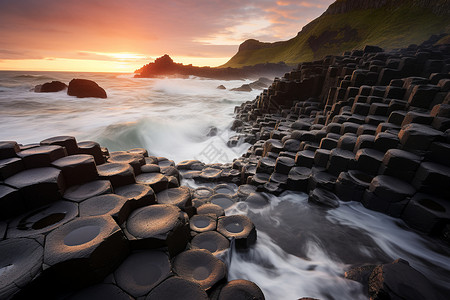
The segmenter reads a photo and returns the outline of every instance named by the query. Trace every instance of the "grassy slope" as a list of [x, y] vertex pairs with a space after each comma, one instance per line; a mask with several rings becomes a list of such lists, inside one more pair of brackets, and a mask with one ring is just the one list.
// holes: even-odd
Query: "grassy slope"
[[[323, 15], [309, 24], [307, 29], [302, 31], [298, 36], [275, 47], [255, 50], [248, 50], [240, 51], [227, 62], [223, 67], [240, 67], [268, 62], [276, 63], [282, 61], [291, 64], [318, 59], [328, 55], [337, 55], [348, 49], [361, 49], [367, 44], [380, 46], [387, 49], [405, 47], [412, 43], [419, 44], [426, 40], [433, 34], [450, 33], [450, 18], [446, 16], [438, 16], [422, 8], [403, 6], [393, 9], [384, 8], [355, 11], [337, 15]], [[336, 43], [325, 43], [314, 54], [307, 40], [312, 36], [318, 36], [325, 31], [337, 31], [347, 26], [356, 29], [358, 34], [356, 40]]]

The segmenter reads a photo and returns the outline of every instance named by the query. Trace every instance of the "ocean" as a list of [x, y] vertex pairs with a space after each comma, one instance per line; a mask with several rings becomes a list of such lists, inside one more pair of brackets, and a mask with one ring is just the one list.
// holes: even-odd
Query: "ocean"
[[[151, 155], [163, 156], [178, 162], [188, 159], [198, 159], [208, 163], [218, 162], [226, 163], [245, 153], [250, 145], [243, 143], [234, 148], [227, 147], [228, 138], [234, 134], [230, 129], [233, 119], [234, 106], [253, 99], [262, 91], [234, 92], [229, 90], [250, 81], [225, 81], [196, 78], [146, 79], [136, 79], [130, 74], [82, 73], [58, 72], [0, 72], [0, 140], [14, 140], [21, 144], [36, 143], [46, 138], [59, 135], [73, 135], [78, 141], [93, 140], [112, 151], [142, 147], [147, 149]], [[285, 192], [278, 197], [268, 196], [268, 204], [256, 206], [250, 203], [240, 202], [227, 210], [226, 214], [247, 214], [256, 225], [258, 236], [257, 244], [245, 252], [231, 252], [228, 280], [243, 278], [253, 281], [261, 287], [267, 299], [297, 299], [305, 296], [323, 299], [366, 299], [360, 283], [344, 279], [344, 272], [354, 265], [387, 263], [402, 257], [429, 279], [444, 293], [450, 294], [448, 283], [450, 276], [450, 251], [447, 245], [409, 229], [402, 221], [364, 208], [360, 203], [342, 203], [337, 209], [328, 209], [310, 205], [304, 193]], [[31, 90], [35, 85], [58, 79], [67, 83], [74, 77], [95, 80], [108, 94], [108, 99], [78, 98], [68, 96], [66, 92], [52, 93], [35, 93]], [[181, 183], [193, 187], [198, 186], [193, 180], [185, 180]], [[223, 84], [228, 90], [216, 89]]]
[[[0, 76], [0, 140], [14, 140], [21, 144], [37, 143], [46, 138], [61, 135], [75, 136], [78, 141], [93, 140], [113, 151], [142, 147], [147, 149], [151, 155], [167, 157], [177, 162], [189, 159], [212, 160], [223, 163], [229, 162], [246, 151], [250, 144], [242, 144], [235, 148], [229, 148], [225, 145], [230, 135], [235, 135], [229, 130], [233, 119], [234, 107], [245, 101], [254, 99], [261, 91], [255, 90], [251, 92], [233, 92], [228, 89], [239, 87], [248, 81], [228, 81], [193, 78], [150, 79], [144, 78], [133, 78], [133, 74], [46, 72], [17, 72], [1, 71]], [[32, 89], [37, 85], [57, 79], [68, 84], [73, 77], [93, 80], [106, 90], [108, 99], [80, 98], [68, 96], [65, 91], [54, 93], [35, 93]], [[214, 155], [205, 155], [205, 149], [216, 149]], [[224, 85], [228, 90], [216, 89], [220, 85]], [[211, 130], [215, 131], [217, 135], [211, 136]]]

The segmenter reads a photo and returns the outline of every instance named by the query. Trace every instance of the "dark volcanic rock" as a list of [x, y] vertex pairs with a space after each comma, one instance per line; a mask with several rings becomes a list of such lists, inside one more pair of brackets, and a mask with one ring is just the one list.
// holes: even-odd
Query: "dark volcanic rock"
[[104, 89], [99, 86], [98, 85], [98, 84], [93, 81], [84, 79], [72, 79], [69, 84], [67, 93], [71, 96], [75, 96], [79, 98], [93, 97], [96, 98], [107, 98], [107, 95]]
[[197, 249], [193, 250], [189, 250], [181, 253], [174, 259], [173, 266], [174, 272], [184, 279], [191, 281], [200, 285], [204, 290], [208, 290], [217, 283], [226, 278], [227, 273], [226, 270], [226, 265], [208, 251], [203, 249]]
[[201, 287], [198, 283], [193, 282], [176, 276], [174, 276], [164, 281], [153, 290], [147, 295], [146, 300], [170, 300], [174, 299], [197, 300], [208, 300], [209, 298], [207, 294]]
[[39, 85], [35, 86], [34, 91], [35, 92], [41, 93], [54, 92], [58, 92], [66, 89], [67, 87], [68, 86], [64, 83], [59, 81], [51, 81], [53, 82], [48, 82], [41, 85]]
[[26, 286], [41, 270], [43, 259], [43, 249], [41, 245], [33, 239], [22, 238], [20, 239], [11, 239], [0, 242], [0, 251], [2, 254], [0, 257], [0, 264], [1, 268], [0, 277], [0, 299], [8, 299], [19, 291], [20, 287]]
[[410, 266], [408, 262], [401, 259], [399, 259], [389, 264], [379, 265], [374, 269], [369, 278], [369, 293], [370, 299], [431, 299], [440, 299], [433, 288], [430, 281], [422, 274]]

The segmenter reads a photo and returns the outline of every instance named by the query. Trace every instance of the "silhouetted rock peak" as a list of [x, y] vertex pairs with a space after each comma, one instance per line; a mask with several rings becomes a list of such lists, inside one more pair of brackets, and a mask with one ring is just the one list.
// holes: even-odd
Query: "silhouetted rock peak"
[[165, 55], [156, 59], [154, 63], [156, 65], [162, 65], [166, 66], [174, 64], [174, 62], [170, 56], [166, 54]]

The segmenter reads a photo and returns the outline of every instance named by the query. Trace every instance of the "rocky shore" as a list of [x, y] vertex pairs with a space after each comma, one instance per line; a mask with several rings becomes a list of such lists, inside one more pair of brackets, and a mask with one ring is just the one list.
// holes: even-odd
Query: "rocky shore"
[[257, 190], [278, 194], [287, 189], [308, 192], [310, 201], [333, 207], [339, 205], [338, 199], [345, 201], [359, 201], [367, 208], [402, 219], [411, 227], [450, 243], [450, 64], [450, 45], [435, 46], [424, 44], [388, 52], [373, 46], [345, 53], [341, 56], [330, 56], [315, 62], [300, 64], [297, 69], [276, 80], [272, 85], [253, 101], [249, 101], [236, 108], [236, 118], [233, 127], [239, 134], [229, 140], [229, 146], [235, 145], [242, 140], [254, 144], [244, 156], [234, 161], [233, 168], [241, 171], [242, 181], [257, 186]]
[[[247, 280], [227, 280], [227, 262], [234, 251], [245, 251], [257, 241], [257, 229], [247, 216], [225, 215], [225, 209], [240, 201], [256, 203], [268, 200], [261, 192], [277, 194], [287, 190], [308, 192], [311, 204], [334, 208], [344, 201], [359, 201], [366, 207], [404, 220], [408, 226], [450, 244], [450, 45], [423, 45], [387, 52], [373, 46], [299, 65], [296, 69], [273, 82], [260, 96], [237, 107], [233, 127], [238, 134], [229, 141], [230, 147], [244, 141], [252, 144], [247, 153], [228, 164], [205, 164], [197, 160], [184, 161], [176, 164], [168, 158], [149, 156], [145, 149], [111, 152], [92, 141], [79, 142], [69, 136], [53, 137], [31, 145], [19, 145], [14, 140], [0, 143], [0, 298], [26, 299], [33, 297], [80, 299], [106, 297], [123, 299], [265, 299], [257, 285]], [[371, 299], [441, 299], [427, 278], [402, 259], [379, 265], [368, 265], [348, 270], [346, 278], [361, 282]], [[214, 188], [201, 187], [194, 189], [179, 185], [183, 178], [202, 183], [214, 183]]]
[[[70, 298], [77, 299], [113, 297], [117, 299], [235, 299], [242, 297], [264, 299], [262, 292], [254, 283], [244, 280], [227, 281], [227, 258], [231, 251], [243, 251], [255, 243], [257, 237], [255, 226], [247, 216], [225, 216], [224, 209], [238, 200], [245, 200], [246, 194], [237, 194], [237, 185], [222, 184], [213, 189], [207, 188], [192, 189], [179, 185], [180, 173], [174, 163], [166, 158], [149, 156], [145, 149], [136, 149], [110, 153], [94, 141], [78, 142], [73, 137], [61, 136], [44, 140], [37, 144], [21, 146], [11, 141], [0, 142], [0, 226], [1, 232], [0, 257], [0, 299], [27, 299], [38, 296], [48, 299]], [[193, 163], [185, 162], [179, 165], [180, 169]]]

